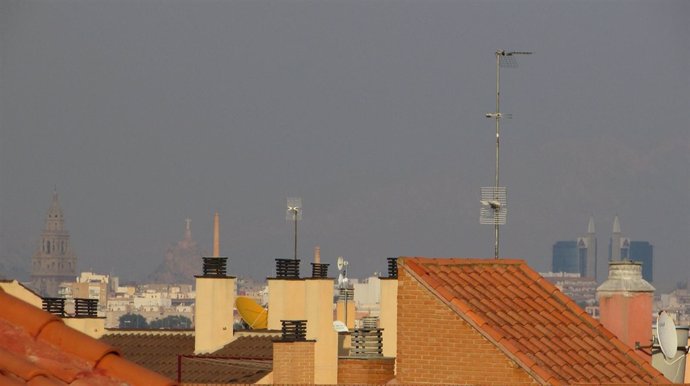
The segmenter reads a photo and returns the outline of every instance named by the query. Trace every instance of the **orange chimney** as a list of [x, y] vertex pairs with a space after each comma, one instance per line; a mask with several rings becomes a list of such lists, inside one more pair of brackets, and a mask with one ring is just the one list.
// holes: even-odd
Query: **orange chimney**
[[[642, 345], [649, 345], [652, 340], [652, 307], [655, 288], [642, 278], [642, 263], [629, 261], [611, 261], [609, 265], [609, 279], [596, 289], [600, 305], [600, 322], [608, 329], [631, 348], [635, 348], [636, 342]], [[651, 361], [651, 357], [642, 350], [634, 350], [637, 354], [646, 359]]]
[[320, 246], [315, 246], [314, 249], [314, 263], [319, 263], [321, 262], [320, 251]]

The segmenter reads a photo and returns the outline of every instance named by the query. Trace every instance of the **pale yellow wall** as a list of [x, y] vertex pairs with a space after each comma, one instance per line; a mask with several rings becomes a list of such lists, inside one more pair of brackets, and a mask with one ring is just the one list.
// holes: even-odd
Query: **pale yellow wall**
[[397, 306], [398, 284], [398, 280], [394, 279], [382, 279], [380, 283], [381, 294], [380, 299], [380, 314], [379, 325], [383, 330], [382, 334], [383, 342], [383, 353], [384, 357], [395, 357], [397, 350]]
[[37, 294], [22, 285], [16, 280], [10, 281], [4, 281], [0, 282], [0, 286], [5, 292], [30, 304], [42, 310], [42, 298]]
[[336, 384], [338, 371], [338, 336], [333, 327], [333, 279], [328, 279], [305, 279], [307, 334], [307, 340], [316, 340], [314, 348], [315, 359], [314, 364], [314, 383], [319, 384]]
[[105, 318], [63, 318], [64, 323], [68, 326], [85, 334], [93, 338], [98, 339], [105, 333]]
[[280, 320], [306, 320], [305, 301], [305, 280], [292, 280], [269, 278], [268, 283], [269, 298], [268, 305], [268, 330], [280, 330], [282, 326]]
[[195, 322], [195, 354], [215, 352], [233, 340], [233, 312], [236, 288], [236, 279], [232, 277], [217, 278], [209, 277], [196, 277]]
[[256, 382], [254, 383], [257, 384], [272, 384], [274, 383], [273, 378], [273, 372], [271, 372]]
[[[336, 319], [346, 324], [346, 325], [351, 332], [354, 328], [354, 324], [356, 315], [355, 307], [355, 303], [353, 299], [348, 299], [347, 302], [345, 300], [338, 300], [336, 307]], [[346, 308], [345, 305], [347, 303], [347, 314], [345, 311]]]

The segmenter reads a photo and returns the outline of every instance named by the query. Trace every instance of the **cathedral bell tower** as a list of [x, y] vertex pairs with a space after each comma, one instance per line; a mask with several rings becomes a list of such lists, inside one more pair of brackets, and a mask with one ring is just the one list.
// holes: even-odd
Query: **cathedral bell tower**
[[40, 238], [37, 249], [32, 258], [31, 275], [31, 280], [35, 288], [42, 296], [57, 297], [60, 283], [74, 281], [76, 276], [76, 257], [71, 248], [69, 232], [65, 229], [63, 213], [58, 200], [58, 193], [54, 191], [51, 205], [46, 216], [45, 225]]

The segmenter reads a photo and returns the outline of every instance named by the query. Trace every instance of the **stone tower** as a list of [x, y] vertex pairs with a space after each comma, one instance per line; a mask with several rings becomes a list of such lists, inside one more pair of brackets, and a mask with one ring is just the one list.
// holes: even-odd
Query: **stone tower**
[[76, 257], [71, 247], [69, 232], [65, 229], [63, 213], [58, 200], [58, 193], [54, 191], [51, 205], [46, 216], [45, 225], [40, 238], [37, 250], [32, 258], [31, 280], [34, 287], [42, 296], [53, 297], [58, 297], [58, 289], [61, 282], [74, 281], [76, 276]]

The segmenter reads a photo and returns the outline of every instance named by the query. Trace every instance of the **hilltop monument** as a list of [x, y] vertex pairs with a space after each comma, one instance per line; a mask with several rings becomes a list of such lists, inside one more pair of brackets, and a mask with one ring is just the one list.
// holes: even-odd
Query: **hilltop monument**
[[192, 237], [191, 230], [191, 220], [187, 217], [184, 237], [177, 244], [169, 248], [166, 252], [164, 260], [153, 273], [149, 275], [148, 281], [153, 283], [172, 284], [192, 284], [194, 281], [194, 276], [200, 274], [200, 262], [202, 257], [205, 253]]

